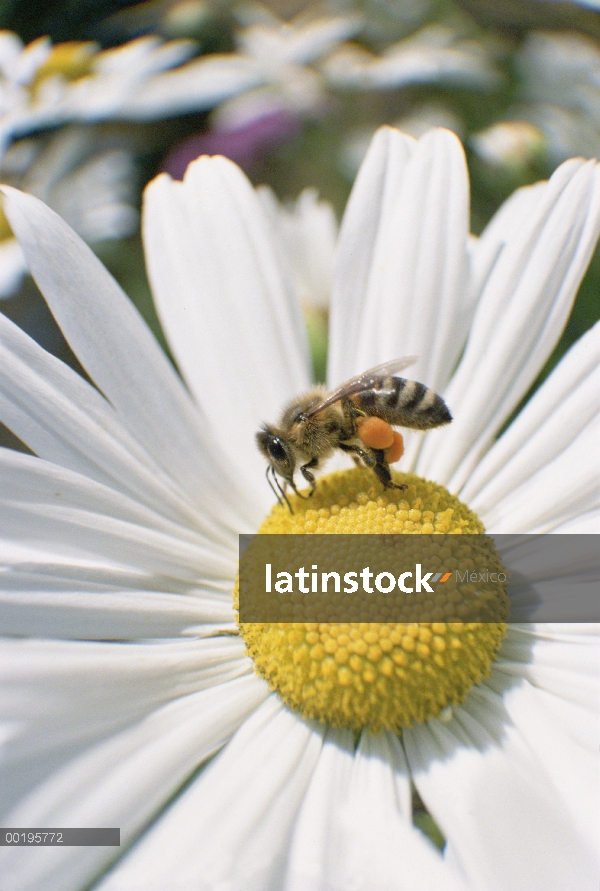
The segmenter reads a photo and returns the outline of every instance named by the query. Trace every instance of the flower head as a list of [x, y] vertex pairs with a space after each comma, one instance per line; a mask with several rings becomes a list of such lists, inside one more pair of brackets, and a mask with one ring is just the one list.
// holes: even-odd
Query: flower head
[[[89, 243], [131, 235], [139, 223], [139, 216], [134, 204], [134, 165], [131, 153], [121, 141], [98, 129], [70, 125], [50, 136], [19, 140], [9, 148], [0, 166], [0, 179], [38, 196], [54, 209]], [[22, 252], [4, 216], [0, 237], [0, 298], [11, 297], [18, 288], [27, 269]]]
[[[289, 710], [256, 673], [238, 634], [231, 597], [237, 566], [237, 532], [256, 530], [271, 506], [261, 456], [252, 446], [255, 430], [309, 384], [306, 342], [291, 272], [261, 201], [240, 171], [223, 158], [201, 158], [180, 184], [162, 175], [147, 189], [144, 228], [149, 274], [160, 316], [184, 385], [114, 281], [70, 228], [38, 200], [6, 188], [5, 210], [34, 277], [93, 385], [46, 353], [11, 323], [0, 316], [0, 417], [37, 456], [0, 450], [2, 681], [8, 792], [4, 799], [4, 826], [119, 825], [126, 854], [100, 848], [30, 850], [2, 848], [5, 887], [129, 889], [216, 887], [372, 889], [457, 888], [591, 888], [597, 886], [596, 790], [597, 636], [590, 626], [511, 625], [489, 675], [456, 707], [398, 733], [338, 730]], [[445, 396], [455, 418], [449, 428], [408, 436], [404, 469], [450, 489], [492, 532], [593, 531], [597, 516], [594, 388], [597, 384], [598, 327], [582, 338], [503, 433], [502, 429], [529, 389], [561, 332], [600, 229], [600, 175], [596, 163], [574, 160], [562, 165], [550, 181], [513, 195], [478, 240], [469, 236], [467, 171], [459, 142], [446, 131], [431, 132], [418, 143], [387, 127], [377, 134], [357, 179], [340, 231], [333, 281], [329, 372], [331, 385], [392, 357], [419, 354], [416, 376]], [[442, 837], [442, 853], [416, 828], [423, 819], [434, 820]]]
[[48, 38], [40, 38], [25, 47], [13, 32], [3, 31], [0, 35], [0, 154], [4, 153], [11, 141], [43, 128], [53, 127], [72, 121], [91, 121], [122, 117], [126, 118], [164, 116], [170, 112], [169, 97], [162, 96], [162, 104], [155, 101], [151, 110], [134, 112], [127, 109], [133, 97], [167, 69], [182, 63], [193, 53], [194, 45], [189, 41], [173, 41], [165, 43], [155, 38], [140, 38], [115, 49], [103, 51], [93, 42], [70, 42], [53, 45]]

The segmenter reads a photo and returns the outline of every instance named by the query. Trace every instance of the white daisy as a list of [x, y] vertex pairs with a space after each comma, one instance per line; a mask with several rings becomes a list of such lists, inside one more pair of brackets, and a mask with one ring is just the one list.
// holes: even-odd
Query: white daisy
[[421, 29], [417, 33], [390, 46], [379, 56], [355, 46], [342, 47], [335, 52], [325, 65], [326, 74], [333, 84], [340, 86], [351, 86], [363, 89], [396, 89], [413, 84], [443, 82], [484, 88], [496, 85], [498, 81], [498, 74], [483, 43], [462, 37], [452, 28], [439, 24], [432, 24]]
[[[354, 735], [297, 716], [256, 675], [235, 630], [231, 591], [236, 571], [237, 532], [255, 530], [271, 506], [262, 462], [253, 445], [254, 431], [308, 384], [308, 362], [298, 302], [260, 200], [240, 171], [223, 158], [201, 158], [181, 184], [160, 176], [148, 189], [144, 228], [150, 278], [166, 335], [189, 391], [185, 389], [131, 304], [77, 235], [35, 198], [7, 189], [6, 212], [38, 284], [94, 387], [48, 354], [0, 315], [0, 417], [39, 457], [1, 450], [2, 608], [1, 706], [5, 776], [3, 826], [121, 826], [122, 856], [110, 848], [0, 848], [3, 891], [19, 889], [307, 889], [528, 889], [597, 889], [597, 635], [589, 626], [512, 625], [488, 679], [473, 688], [464, 703], [403, 731]], [[598, 517], [595, 430], [599, 327], [582, 337], [504, 434], [496, 436], [535, 379], [560, 334], [600, 230], [600, 174], [595, 162], [569, 161], [550, 180], [512, 196], [478, 240], [468, 237], [468, 175], [459, 142], [443, 130], [416, 142], [388, 128], [378, 132], [357, 179], [341, 228], [333, 286], [330, 379], [335, 382], [388, 358], [416, 352], [420, 357], [415, 375], [445, 394], [456, 418], [450, 427], [407, 442], [407, 466], [457, 492], [493, 532], [595, 531]], [[442, 854], [414, 827], [411, 782], [447, 841]]]
[[596, 156], [600, 153], [600, 93], [598, 87], [600, 75], [600, 52], [596, 41], [575, 32], [554, 33], [534, 32], [525, 41], [515, 60], [520, 80], [520, 97], [523, 103], [515, 110], [515, 114], [528, 120], [541, 129], [547, 141], [547, 150], [552, 160], [557, 163], [573, 155]]
[[[125, 237], [135, 231], [139, 222], [139, 216], [134, 204], [135, 167], [131, 153], [117, 140], [95, 128], [71, 125], [46, 138], [17, 140], [9, 149], [0, 165], [0, 177], [2, 181], [19, 187], [41, 198], [56, 211], [89, 243], [93, 244], [108, 239]], [[12, 296], [16, 292], [27, 269], [23, 254], [9, 227], [5, 225], [0, 238], [0, 299]]]
[[280, 203], [271, 189], [267, 187], [260, 187], [258, 193], [271, 220], [274, 232], [280, 236], [280, 250], [287, 259], [293, 276], [295, 293], [301, 304], [323, 309], [329, 305], [332, 290], [335, 247], [338, 235], [338, 227], [333, 209], [329, 203], [320, 199], [317, 190], [310, 188], [304, 189], [295, 202], [285, 205]]
[[307, 15], [285, 22], [266, 14], [236, 32], [237, 52], [213, 54], [196, 59], [176, 70], [158, 75], [129, 97], [122, 109], [123, 114], [142, 117], [155, 116], [155, 108], [162, 109], [167, 103], [178, 113], [221, 106], [216, 122], [223, 128], [234, 129], [257, 117], [283, 109], [299, 113], [307, 113], [321, 108], [325, 101], [325, 82], [319, 68], [337, 46], [360, 30], [360, 20], [354, 15], [337, 16]]
[[486, 163], [496, 167], [504, 167], [522, 169], [537, 159], [541, 159], [547, 151], [547, 140], [544, 134], [538, 127], [526, 120], [509, 120], [497, 122], [484, 130], [471, 136], [470, 142], [474, 150]]
[[42, 128], [54, 127], [70, 121], [93, 121], [109, 119], [150, 119], [178, 114], [177, 98], [161, 87], [151, 103], [144, 103], [145, 90], [156, 84], [161, 84], [167, 70], [184, 64], [196, 51], [196, 44], [188, 40], [163, 41], [156, 37], [142, 37], [113, 49], [101, 51], [93, 42], [72, 42], [52, 44], [49, 38], [40, 38], [25, 47], [15, 33], [0, 30], [0, 156], [12, 141]]

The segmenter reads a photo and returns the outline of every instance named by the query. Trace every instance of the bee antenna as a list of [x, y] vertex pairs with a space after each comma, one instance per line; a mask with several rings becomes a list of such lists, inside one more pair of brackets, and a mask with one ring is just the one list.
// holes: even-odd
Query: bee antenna
[[[276, 497], [278, 502], [282, 506], [287, 505], [289, 510], [293, 515], [293, 510], [284, 490], [282, 488], [276, 475], [275, 470], [272, 465], [268, 465], [266, 472], [266, 477], [272, 490]], [[269, 475], [270, 470], [275, 485], [274, 486]]]
[[266, 478], [272, 490], [276, 497], [279, 504], [283, 505], [283, 503], [280, 496], [272, 482], [269, 475], [272, 468], [269, 464], [266, 469]]

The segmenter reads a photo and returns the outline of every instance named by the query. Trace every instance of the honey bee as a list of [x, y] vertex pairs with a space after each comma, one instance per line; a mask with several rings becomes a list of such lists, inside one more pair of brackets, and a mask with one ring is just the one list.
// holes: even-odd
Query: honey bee
[[372, 442], [359, 431], [367, 418], [378, 418], [401, 444], [401, 436], [391, 430], [392, 425], [424, 430], [450, 423], [452, 417], [443, 399], [424, 384], [396, 376], [397, 373], [416, 361], [416, 357], [408, 357], [379, 365], [349, 380], [328, 394], [324, 387], [317, 387], [292, 401], [284, 411], [278, 426], [265, 424], [256, 435], [258, 447], [268, 462], [266, 473], [267, 479], [280, 504], [286, 503], [292, 509], [285, 492], [286, 483], [301, 497], [293, 480], [297, 468], [311, 487], [309, 495], [315, 490], [314, 470], [337, 449], [350, 454], [355, 460], [372, 469], [385, 488], [407, 488], [392, 481], [388, 459], [397, 460], [382, 443]]

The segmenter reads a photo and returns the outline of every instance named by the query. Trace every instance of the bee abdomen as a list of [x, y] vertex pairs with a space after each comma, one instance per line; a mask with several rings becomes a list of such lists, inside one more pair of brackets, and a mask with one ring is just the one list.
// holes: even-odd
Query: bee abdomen
[[380, 417], [392, 425], [420, 429], [427, 429], [436, 427], [450, 422], [452, 417], [444, 401], [435, 391], [421, 383], [396, 377], [382, 378], [371, 388], [355, 395], [353, 400], [367, 414]]

